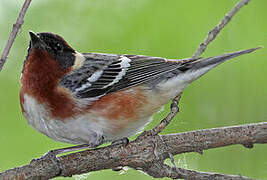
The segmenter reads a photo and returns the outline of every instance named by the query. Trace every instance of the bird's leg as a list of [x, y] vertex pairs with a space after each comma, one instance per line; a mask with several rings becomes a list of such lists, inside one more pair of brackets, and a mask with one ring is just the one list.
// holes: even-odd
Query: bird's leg
[[59, 154], [70, 152], [84, 149], [89, 148], [93, 148], [92, 145], [88, 144], [83, 144], [79, 145], [70, 147], [63, 148], [52, 150], [51, 150], [42, 156], [41, 158], [51, 158], [55, 157]]
[[34, 163], [36, 161], [40, 161], [48, 159], [55, 160], [53, 161], [59, 162], [59, 160], [57, 156], [58, 154], [67, 153], [65, 152], [70, 152], [78, 150], [80, 150], [88, 148], [92, 148], [92, 146], [88, 144], [81, 144], [83, 145], [79, 145], [70, 147], [63, 148], [52, 150], [51, 150], [46, 153], [40, 158], [35, 158], [31, 160], [31, 163]]
[[93, 136], [91, 138], [90, 142], [87, 144], [83, 144], [75, 146], [63, 148], [52, 150], [51, 150], [42, 156], [42, 158], [43, 158], [52, 157], [50, 158], [56, 157], [56, 155], [69, 152], [85, 149], [90, 148], [95, 148], [100, 145], [104, 142], [104, 137], [102, 136], [98, 136], [97, 134], [93, 134]]
[[111, 146], [121, 145], [125, 146], [128, 145], [129, 141], [130, 140], [126, 137], [123, 138], [118, 140], [113, 141], [111, 144]]
[[52, 150], [51, 150], [43, 155], [41, 158], [34, 159], [30, 162], [35, 161], [47, 159], [51, 159], [54, 160], [58, 162], [60, 160], [57, 157], [58, 154], [67, 153], [67, 152], [71, 152], [84, 149], [93, 148], [97, 147], [97, 146], [102, 144], [104, 141], [104, 137], [102, 136], [98, 136], [97, 134], [93, 134], [92, 138], [91, 136], [91, 141], [87, 144], [83, 144], [75, 146], [63, 148]]

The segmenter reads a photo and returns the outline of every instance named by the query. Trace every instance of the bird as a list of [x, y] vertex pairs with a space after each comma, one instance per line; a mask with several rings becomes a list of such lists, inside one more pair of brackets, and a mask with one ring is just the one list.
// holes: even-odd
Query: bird
[[20, 103], [23, 115], [27, 120], [28, 124], [43, 134], [57, 141], [77, 145], [72, 147], [59, 149], [54, 151], [57, 154], [83, 148], [94, 148], [104, 143], [111, 142], [115, 142], [133, 135], [143, 130], [146, 124], [150, 122], [154, 113], [160, 111], [162, 107], [178, 94], [182, 92], [188, 85], [218, 65], [227, 60], [241, 55], [250, 53], [259, 48], [249, 49], [206, 58], [169, 59], [165, 58], [140, 55], [93, 53], [81, 53], [75, 50], [59, 35], [49, 32], [45, 32], [35, 33], [29, 30], [30, 40], [26, 58], [24, 62], [20, 81], [21, 85], [20, 94]]

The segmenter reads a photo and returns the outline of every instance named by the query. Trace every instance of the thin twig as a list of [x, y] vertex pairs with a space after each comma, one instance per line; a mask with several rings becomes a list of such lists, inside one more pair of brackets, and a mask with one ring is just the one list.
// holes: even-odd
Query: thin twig
[[13, 27], [8, 40], [4, 49], [1, 56], [0, 63], [0, 71], [1, 71], [6, 61], [8, 55], [10, 51], [12, 45], [16, 37], [18, 32], [22, 25], [24, 21], [23, 20], [27, 10], [31, 2], [31, 0], [25, 0], [25, 1], [20, 12], [15, 24], [13, 24]]
[[201, 43], [196, 51], [192, 57], [193, 58], [199, 58], [201, 54], [205, 51], [209, 43], [215, 39], [216, 37], [220, 32], [230, 21], [233, 17], [239, 10], [241, 8], [245, 5], [246, 5], [251, 1], [249, 0], [240, 0], [233, 8], [230, 12], [225, 15], [218, 25], [214, 27], [211, 31], [209, 31], [207, 36], [203, 43]]
[[199, 180], [203, 179], [208, 180], [246, 180], [254, 180], [252, 179], [244, 176], [238, 175], [229, 175], [216, 173], [204, 172], [197, 171], [180, 168], [175, 167], [171, 167], [167, 165], [164, 165], [162, 169], [166, 171], [164, 172], [168, 172], [169, 176], [166, 176], [173, 179], [182, 179], [195, 180]]
[[173, 99], [171, 104], [170, 107], [170, 112], [168, 114], [156, 127], [149, 131], [143, 133], [148, 133], [150, 135], [154, 136], [160, 133], [171, 121], [176, 115], [179, 111], [179, 107], [178, 106], [182, 93], [179, 94]]
[[[208, 32], [208, 35], [203, 43], [200, 44], [200, 45], [193, 56], [191, 57], [197, 59], [206, 49], [210, 42], [212, 42], [223, 28], [225, 27], [232, 18], [239, 10], [242, 7], [248, 3], [249, 3], [250, 0], [242, 0], [238, 2], [229, 13], [225, 15], [218, 25], [214, 27], [211, 31]], [[159, 125], [156, 126], [156, 127], [149, 131], [145, 132], [151, 135], [156, 135], [162, 131], [171, 121], [179, 111], [179, 109], [178, 104], [181, 97], [181, 94], [179, 94], [173, 99], [171, 105], [171, 109], [168, 115], [161, 121]]]

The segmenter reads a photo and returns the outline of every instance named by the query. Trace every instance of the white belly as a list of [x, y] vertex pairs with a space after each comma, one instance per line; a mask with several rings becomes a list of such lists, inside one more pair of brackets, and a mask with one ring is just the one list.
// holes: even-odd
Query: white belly
[[95, 121], [89, 121], [88, 117], [83, 116], [66, 119], [64, 121], [56, 119], [49, 119], [49, 109], [47, 109], [46, 105], [38, 103], [35, 99], [25, 93], [24, 97], [24, 101], [23, 105], [24, 111], [24, 115], [30, 125], [42, 133], [55, 140], [67, 143], [75, 144], [79, 144], [88, 143], [102, 135], [102, 128], [99, 126], [104, 126], [99, 120], [94, 122]]
[[34, 98], [29, 95], [25, 94], [23, 106], [24, 110], [24, 115], [30, 125], [36, 129], [40, 132], [53, 139], [57, 141], [73, 144], [92, 144], [97, 145], [103, 136], [104, 138], [104, 142], [109, 142], [120, 139], [124, 137], [128, 137], [135, 134], [143, 128], [151, 119], [151, 117], [144, 117], [138, 121], [134, 123], [129, 124], [129, 126], [125, 128], [118, 133], [110, 132], [111, 124], [107, 120], [100, 117], [95, 113], [91, 112], [86, 115], [78, 116], [71, 118], [65, 119], [64, 121], [56, 119], [51, 119], [49, 115], [49, 109], [43, 104], [38, 103]]

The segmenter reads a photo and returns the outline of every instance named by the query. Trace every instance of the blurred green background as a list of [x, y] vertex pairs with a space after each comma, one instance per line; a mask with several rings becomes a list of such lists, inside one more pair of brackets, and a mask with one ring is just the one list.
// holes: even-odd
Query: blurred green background
[[[140, 54], [173, 58], [183, 58], [190, 57], [211, 28], [233, 7], [237, 0], [203, 0], [199, 1], [173, 0], [73, 0], [34, 0], [31, 5], [26, 15], [24, 24], [12, 48], [8, 59], [3, 70], [0, 74], [0, 140], [1, 144], [0, 153], [0, 171], [28, 163], [33, 158], [39, 157], [49, 150], [69, 146], [69, 145], [53, 141], [30, 127], [22, 115], [19, 106], [19, 78], [29, 39], [28, 31], [32, 30], [36, 32], [47, 31], [57, 33], [63, 36], [73, 48], [81, 52], [100, 52], [124, 54]], [[163, 133], [174, 133], [200, 129], [252, 123], [267, 121], [267, 73], [266, 48], [253, 53], [236, 58], [221, 65], [189, 86], [184, 93], [180, 105], [181, 111]], [[202, 156], [196, 153], [181, 154], [175, 157], [178, 166], [196, 170], [232, 174], [240, 174], [254, 178], [267, 179], [267, 145], [257, 145], [252, 149], [247, 149], [239, 145], [235, 146], [206, 150]], [[238, 13], [212, 44], [208, 48], [203, 56], [207, 57], [238, 50], [260, 46], [267, 46], [267, 25], [266, 0], [253, 0]], [[0, 45], [1, 53], [24, 0], [0, 0]], [[149, 179], [153, 178], [131, 169], [122, 174], [108, 170], [91, 173], [83, 178], [92, 179]], [[158, 113], [151, 124], [146, 128], [153, 128], [167, 112], [167, 107], [165, 112]]]

